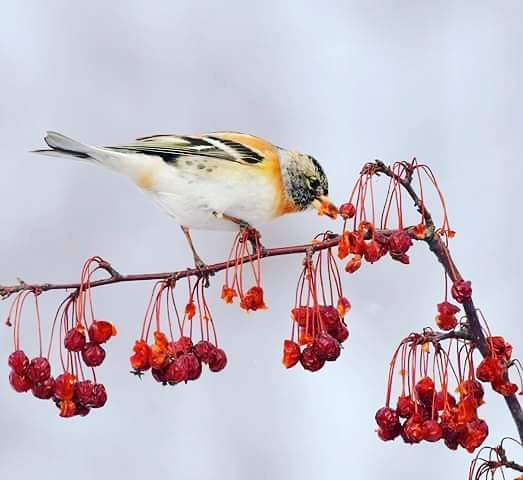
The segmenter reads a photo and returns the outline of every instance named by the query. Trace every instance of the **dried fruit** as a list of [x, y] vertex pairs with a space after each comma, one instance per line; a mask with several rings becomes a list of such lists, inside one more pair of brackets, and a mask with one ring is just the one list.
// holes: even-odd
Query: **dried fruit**
[[76, 378], [72, 373], [66, 372], [56, 377], [54, 385], [54, 396], [59, 400], [68, 401], [73, 400], [75, 389]]
[[32, 384], [31, 380], [25, 375], [20, 375], [16, 373], [16, 372], [12, 370], [9, 375], [9, 380], [10, 384], [15, 391], [19, 393], [27, 392], [31, 388]]
[[47, 358], [43, 357], [37, 357], [32, 359], [27, 370], [27, 375], [31, 381], [35, 383], [44, 381], [51, 377], [51, 367], [49, 362]]
[[327, 333], [321, 333], [315, 337], [312, 347], [320, 360], [329, 361], [334, 361], [340, 356], [341, 350], [339, 342], [333, 337]]
[[415, 386], [415, 390], [418, 397], [421, 402], [427, 405], [431, 405], [434, 397], [435, 392], [435, 388], [434, 381], [429, 377], [424, 377], [417, 382]]
[[202, 362], [206, 364], [210, 361], [211, 357], [214, 355], [216, 348], [212, 343], [208, 341], [202, 340], [195, 345], [193, 349], [194, 353], [200, 360]]
[[354, 217], [356, 213], [356, 209], [354, 205], [350, 202], [340, 205], [339, 209], [339, 213], [342, 217], [344, 220], [350, 219]]
[[131, 355], [130, 360], [131, 366], [135, 372], [140, 372], [148, 370], [152, 366], [150, 365], [151, 349], [144, 340], [139, 340], [134, 343], [133, 349], [133, 355]]
[[470, 300], [472, 295], [471, 281], [457, 280], [453, 285], [451, 291], [453, 297], [457, 302], [462, 303]]
[[324, 360], [319, 358], [316, 353], [313, 347], [307, 345], [302, 352], [300, 360], [303, 368], [312, 372], [316, 371], [322, 368], [324, 364]]
[[209, 369], [213, 372], [218, 372], [224, 369], [227, 364], [227, 357], [224, 351], [220, 348], [213, 349], [213, 351], [208, 363]]
[[80, 352], [84, 347], [86, 343], [86, 337], [82, 330], [78, 328], [71, 328], [67, 333], [64, 339], [64, 345], [67, 350], [73, 352]]
[[31, 389], [33, 394], [36, 398], [47, 400], [53, 397], [55, 383], [54, 378], [50, 377], [42, 382], [40, 382], [33, 384]]
[[96, 367], [102, 364], [105, 358], [106, 354], [105, 350], [97, 343], [88, 342], [82, 351], [82, 358], [85, 364], [89, 367]]
[[8, 360], [8, 364], [16, 374], [21, 375], [25, 374], [29, 366], [29, 359], [25, 353], [21, 350], [17, 350], [9, 355]]
[[88, 330], [89, 338], [91, 342], [99, 345], [104, 343], [108, 341], [111, 337], [117, 334], [116, 328], [110, 322], [104, 321], [94, 321], [91, 325]]
[[286, 368], [290, 368], [297, 364], [300, 360], [301, 353], [300, 346], [296, 343], [290, 340], [284, 340], [284, 346], [282, 363]]
[[399, 256], [403, 255], [409, 250], [412, 245], [412, 240], [410, 236], [406, 232], [402, 230], [396, 230], [389, 236], [388, 243], [390, 253]]

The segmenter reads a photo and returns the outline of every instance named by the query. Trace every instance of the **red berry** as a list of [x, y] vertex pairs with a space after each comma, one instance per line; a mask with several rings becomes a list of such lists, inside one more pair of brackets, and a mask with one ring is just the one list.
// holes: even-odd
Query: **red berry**
[[283, 357], [282, 362], [285, 368], [290, 368], [294, 366], [299, 362], [301, 354], [300, 347], [297, 343], [290, 340], [284, 340], [284, 346]]
[[[341, 322], [340, 315], [338, 311], [334, 306], [330, 305], [320, 305], [319, 309], [321, 321], [325, 327], [329, 331], [336, 330], [338, 326]], [[312, 314], [309, 318], [310, 323], [312, 319]], [[304, 321], [303, 325], [299, 324], [302, 326], [306, 326]]]
[[478, 379], [484, 382], [491, 382], [498, 381], [502, 380], [506, 371], [506, 368], [503, 361], [497, 357], [492, 356], [486, 358], [481, 361], [476, 370], [476, 374]]
[[67, 333], [64, 339], [64, 345], [67, 350], [73, 352], [77, 352], [81, 351], [84, 347], [86, 343], [86, 337], [84, 333], [80, 330], [76, 328], [71, 328]]
[[396, 230], [389, 236], [388, 243], [389, 249], [391, 253], [400, 256], [404, 254], [409, 250], [412, 245], [412, 240], [410, 236], [406, 232], [402, 230]]
[[438, 313], [442, 315], [455, 315], [459, 313], [460, 309], [459, 307], [447, 301], [438, 304], [437, 307]]
[[106, 355], [105, 351], [99, 344], [90, 342], [87, 343], [82, 351], [82, 357], [85, 364], [89, 367], [96, 367], [102, 364], [104, 360]]
[[33, 384], [31, 389], [33, 394], [36, 398], [47, 400], [53, 397], [54, 393], [54, 389], [55, 383], [54, 379], [51, 377], [41, 382]]
[[139, 340], [134, 343], [133, 349], [133, 354], [130, 358], [130, 362], [132, 367], [135, 372], [140, 372], [148, 370], [151, 366], [150, 363], [151, 349], [144, 340]]
[[225, 352], [221, 348], [216, 348], [213, 352], [208, 364], [209, 368], [212, 372], [218, 372], [224, 369], [227, 364], [227, 357]]
[[340, 317], [342, 318], [350, 311], [352, 307], [350, 302], [347, 298], [342, 296], [338, 300], [337, 304], [336, 309]]
[[59, 400], [64, 400], [66, 401], [73, 400], [75, 389], [76, 378], [72, 373], [65, 372], [57, 377], [55, 380], [54, 389], [54, 396]]
[[388, 237], [380, 233], [376, 232], [374, 234], [374, 239], [378, 244], [380, 248], [380, 256], [383, 256], [387, 254], [389, 250], [389, 242]]
[[303, 368], [312, 372], [316, 371], [322, 368], [324, 364], [324, 360], [320, 359], [317, 355], [313, 347], [308, 346], [302, 351], [300, 360]]
[[452, 395], [446, 391], [440, 391], [436, 393], [434, 403], [434, 407], [436, 411], [441, 411], [445, 409], [452, 408], [456, 406], [456, 401], [453, 395]]
[[349, 332], [348, 328], [344, 325], [340, 323], [337, 327], [333, 334], [334, 338], [340, 343], [342, 343], [346, 341], [349, 337]]
[[373, 240], [366, 244], [366, 247], [364, 255], [365, 260], [370, 263], [374, 263], [380, 259], [382, 255], [381, 254], [382, 250], [380, 244], [375, 240]]
[[89, 338], [92, 343], [98, 344], [102, 344], [108, 341], [111, 337], [116, 335], [116, 328], [110, 322], [104, 321], [94, 321], [91, 325], [88, 330]]
[[496, 381], [492, 382], [492, 388], [498, 393], [504, 396], [510, 396], [515, 394], [518, 390], [518, 385], [514, 384], [507, 380], [508, 381]]
[[415, 402], [408, 396], [400, 396], [398, 399], [396, 409], [398, 415], [403, 418], [408, 418], [412, 416], [415, 412]]
[[456, 326], [458, 322], [458, 321], [455, 315], [447, 315], [443, 314], [439, 313], [441, 314], [436, 315], [435, 320], [437, 325], [441, 330], [448, 331], [453, 330]]
[[443, 432], [442, 428], [437, 421], [433, 420], [427, 420], [422, 423], [423, 433], [423, 437], [425, 441], [432, 442], [436, 442], [440, 440], [443, 436]]
[[37, 357], [32, 359], [27, 370], [27, 375], [31, 381], [35, 383], [44, 381], [51, 377], [51, 367], [49, 362], [47, 358], [43, 357]]
[[101, 408], [106, 404], [107, 400], [107, 395], [106, 390], [103, 384], [94, 384], [92, 392], [90, 407], [95, 408]]
[[453, 297], [458, 303], [463, 303], [471, 299], [472, 294], [471, 281], [459, 280], [453, 283], [451, 291]]
[[202, 366], [200, 361], [197, 356], [193, 353], [185, 353], [182, 357], [187, 367], [187, 380], [192, 381], [196, 380], [200, 377], [202, 370]]
[[182, 355], [171, 362], [167, 368], [165, 372], [165, 378], [168, 383], [175, 384], [184, 381], [188, 380], [188, 365]]
[[200, 360], [202, 363], [208, 364], [211, 358], [214, 354], [216, 347], [210, 342], [205, 340], [201, 340], [194, 346], [193, 350], [195, 354]]
[[484, 394], [484, 390], [482, 384], [476, 380], [469, 379], [462, 382], [459, 386], [459, 390], [460, 394], [464, 397], [472, 397], [475, 401], [478, 407], [479, 406], [484, 403], [483, 400]]
[[166, 367], [159, 369], [152, 368], [151, 371], [153, 377], [155, 381], [164, 385], [165, 385], [171, 380], [168, 380], [167, 372], [172, 364], [173, 362], [172, 363], [167, 365]]
[[388, 407], [382, 407], [376, 412], [375, 417], [376, 422], [381, 429], [386, 430], [393, 430], [398, 429], [399, 434], [399, 428], [398, 428], [400, 424], [398, 415], [396, 411]]
[[307, 323], [312, 321], [314, 314], [314, 310], [310, 307], [300, 306], [302, 307], [296, 307], [291, 310], [291, 316], [296, 323], [301, 327], [305, 327]]
[[90, 412], [90, 408], [80, 403], [76, 403], [75, 406], [76, 407], [75, 411], [75, 415], [83, 417], [87, 416]]
[[333, 337], [327, 333], [321, 333], [315, 337], [312, 347], [319, 359], [327, 361], [334, 361], [340, 356], [341, 350], [339, 342]]
[[360, 231], [349, 232], [349, 251], [355, 256], [360, 257], [361, 262], [361, 256], [365, 253], [366, 247], [366, 243], [363, 235]]
[[510, 361], [512, 353], [512, 347], [509, 343], [505, 341], [503, 337], [499, 336], [494, 336], [492, 337], [487, 337], [487, 343], [492, 347], [494, 355], [506, 361]]
[[349, 203], [343, 203], [339, 208], [339, 213], [342, 217], [344, 219], [349, 219], [354, 217], [356, 213], [356, 209], [354, 205], [352, 203], [348, 202]]
[[20, 393], [27, 392], [31, 388], [32, 384], [31, 380], [25, 375], [19, 375], [14, 371], [12, 370], [9, 375], [9, 381], [12, 387], [16, 392]]
[[361, 267], [361, 263], [362, 257], [359, 255], [354, 255], [345, 266], [345, 271], [348, 273], [355, 273]]
[[401, 254], [393, 253], [391, 252], [390, 254], [392, 259], [397, 261], [401, 263], [406, 265], [410, 264], [410, 257], [406, 254]]
[[93, 397], [93, 392], [94, 384], [89, 380], [84, 380], [86, 381], [76, 382], [74, 390], [74, 398], [77, 404], [80, 404], [88, 408], [91, 405]]
[[191, 352], [193, 347], [193, 343], [190, 337], [185, 336], [181, 336], [178, 340], [168, 343], [168, 354], [172, 357], [176, 357], [181, 355], [187, 353]]
[[384, 441], [389, 441], [393, 440], [398, 436], [400, 435], [401, 430], [401, 426], [402, 425], [398, 424], [398, 427], [392, 430], [388, 430], [380, 428], [376, 431], [380, 439]]
[[21, 350], [17, 350], [9, 355], [8, 360], [8, 365], [13, 369], [16, 374], [21, 375], [25, 374], [29, 366], [29, 359], [25, 353]]
[[59, 413], [60, 417], [65, 418], [69, 418], [75, 416], [77, 411], [76, 405], [73, 401], [67, 400], [63, 401], [61, 401], [57, 403], [57, 405], [60, 411]]
[[460, 442], [461, 446], [466, 449], [469, 453], [473, 453], [475, 449], [479, 447], [484, 441], [488, 435], [488, 425], [484, 420], [480, 419], [475, 419], [466, 425], [467, 429], [466, 433], [460, 437]]
[[422, 403], [427, 405], [431, 405], [434, 397], [435, 388], [433, 380], [429, 377], [424, 377], [419, 380], [415, 386], [415, 390], [419, 399]]
[[419, 414], [413, 414], [404, 424], [402, 430], [403, 436], [406, 443], [419, 443], [424, 438], [423, 420]]

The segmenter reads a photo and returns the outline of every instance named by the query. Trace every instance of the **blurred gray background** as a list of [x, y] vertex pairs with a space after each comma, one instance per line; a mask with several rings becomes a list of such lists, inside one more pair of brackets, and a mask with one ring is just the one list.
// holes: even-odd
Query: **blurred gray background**
[[[522, 2], [311, 1], [215, 2], [179, 1], [76, 2], [48, 1], [3, 2], [0, 20], [0, 123], [2, 140], [0, 282], [75, 280], [86, 257], [99, 253], [123, 272], [165, 271], [186, 267], [191, 260], [179, 228], [125, 179], [76, 162], [35, 156], [27, 151], [41, 147], [45, 129], [54, 129], [93, 144], [112, 144], [155, 133], [187, 133], [227, 129], [255, 133], [280, 145], [312, 153], [322, 162], [330, 177], [333, 200], [344, 201], [362, 163], [378, 157], [388, 162], [416, 157], [433, 166], [447, 195], [452, 225], [459, 232], [451, 248], [465, 276], [473, 280], [476, 299], [497, 333], [508, 337], [521, 357], [521, 247], [520, 206], [522, 198]], [[407, 478], [465, 478], [470, 455], [429, 444], [410, 447], [398, 441], [385, 444], [374, 435], [374, 411], [383, 404], [388, 360], [400, 338], [432, 322], [435, 306], [442, 299], [442, 274], [422, 244], [415, 249], [410, 268], [386, 260], [344, 281], [354, 307], [350, 317], [351, 338], [340, 360], [314, 375], [297, 368], [286, 372], [280, 364], [281, 346], [290, 329], [289, 314], [301, 258], [289, 257], [263, 263], [268, 312], [247, 315], [218, 301], [219, 276], [209, 293], [222, 343], [229, 355], [229, 366], [222, 374], [205, 373], [198, 382], [168, 390], [146, 378], [141, 383], [128, 373], [128, 355], [143, 316], [150, 284], [119, 285], [94, 292], [98, 314], [117, 323], [121, 334], [108, 345], [108, 360], [99, 373], [109, 389], [109, 405], [84, 419], [60, 420], [52, 404], [14, 393], [7, 383], [7, 365], [1, 366], [0, 411], [0, 478], [38, 479], [138, 478], [222, 479]], [[264, 229], [264, 242], [270, 246], [302, 242], [333, 224], [311, 213], [282, 219]], [[516, 433], [503, 401], [491, 393], [480, 414], [490, 422], [490, 443]], [[223, 233], [195, 233], [203, 258], [216, 261], [225, 257], [233, 236]], [[48, 326], [61, 295], [50, 293], [41, 298], [45, 322]], [[11, 351], [11, 332], [4, 326], [0, 332], [2, 359]], [[32, 314], [27, 315], [23, 338], [32, 339]], [[9, 303], [2, 303], [0, 309], [4, 317]]]

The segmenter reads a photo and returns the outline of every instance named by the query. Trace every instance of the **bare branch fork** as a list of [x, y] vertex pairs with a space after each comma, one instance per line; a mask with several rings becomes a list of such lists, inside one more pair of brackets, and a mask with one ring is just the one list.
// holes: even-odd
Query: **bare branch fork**
[[[399, 183], [409, 195], [418, 211], [423, 215], [427, 228], [428, 235], [420, 241], [425, 242], [441, 264], [451, 281], [455, 282], [463, 279], [451, 255], [448, 246], [440, 234], [436, 231], [432, 217], [411, 184], [412, 176], [408, 169], [405, 177], [400, 177], [381, 161], [377, 160], [364, 166], [364, 171], [370, 169], [375, 175], [383, 174]], [[91, 282], [89, 287], [94, 287], [125, 282], [159, 280], [176, 280], [194, 276], [211, 275], [234, 266], [235, 260], [209, 265], [200, 270], [191, 268], [174, 272], [148, 273], [142, 274], [121, 274], [106, 262], [100, 266], [111, 275], [107, 278]], [[472, 299], [463, 303], [466, 316], [466, 332], [454, 332], [458, 338], [465, 338], [473, 342], [484, 357], [489, 355], [489, 347], [482, 329], [476, 308]], [[301, 254], [308, 254], [335, 247], [340, 243], [340, 235], [333, 234], [321, 241], [316, 241], [308, 244], [265, 249], [260, 250], [260, 258], [266, 258], [286, 255]], [[20, 281], [17, 285], [9, 286], [0, 286], [0, 298], [5, 299], [18, 292], [26, 290], [41, 292], [52, 290], [76, 290], [80, 287], [80, 283], [54, 283], [30, 284]], [[523, 411], [516, 395], [504, 398], [516, 425], [521, 440], [523, 443]], [[244, 257], [241, 261], [245, 262], [251, 262], [258, 258], [258, 254]], [[512, 462], [507, 462], [515, 470], [523, 471], [523, 467]], [[385, 235], [390, 235], [390, 230], [378, 231]], [[409, 226], [406, 230], [415, 239]]]

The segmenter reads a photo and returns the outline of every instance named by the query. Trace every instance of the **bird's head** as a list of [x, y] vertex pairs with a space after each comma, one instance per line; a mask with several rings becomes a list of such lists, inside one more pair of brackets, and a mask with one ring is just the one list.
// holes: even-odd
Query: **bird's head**
[[337, 209], [328, 197], [328, 190], [329, 190], [327, 177], [318, 161], [310, 155], [287, 151], [282, 156], [282, 169], [287, 195], [299, 211], [306, 210], [313, 207], [321, 214], [325, 214], [332, 218], [336, 218], [338, 212]]

